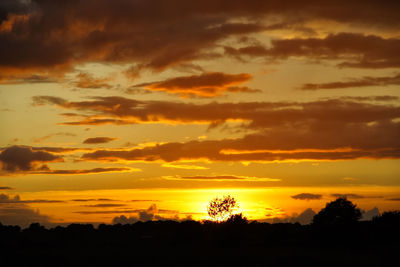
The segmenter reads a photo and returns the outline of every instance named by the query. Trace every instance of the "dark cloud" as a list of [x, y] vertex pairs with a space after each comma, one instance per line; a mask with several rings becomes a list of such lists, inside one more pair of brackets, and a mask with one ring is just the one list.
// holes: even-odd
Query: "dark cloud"
[[360, 87], [377, 86], [400, 85], [400, 74], [394, 76], [376, 77], [365, 77], [356, 79], [352, 79], [348, 81], [344, 82], [319, 83], [311, 83], [305, 84], [300, 88], [303, 90], [310, 90], [333, 89], [338, 89], [349, 88]]
[[[399, 29], [399, 21], [397, 11], [400, 7], [397, 1], [387, 1], [383, 4], [375, 1], [326, 1], [321, 5], [312, 0], [290, 1], [281, 2], [251, 0], [247, 1], [235, 0], [206, 1], [189, 2], [182, 0], [157, 0], [149, 2], [117, 0], [113, 1], [101, 0], [87, 0], [83, 1], [67, 0], [59, 2], [37, 0], [27, 2], [3, 0], [0, 9], [0, 51], [9, 51], [0, 55], [0, 72], [11, 77], [28, 73], [59, 75], [66, 71], [72, 70], [76, 65], [89, 62], [112, 63], [129, 63], [134, 65], [138, 71], [144, 68], [162, 70], [170, 66], [179, 66], [183, 64], [190, 64], [193, 60], [214, 58], [219, 55], [216, 51], [221, 42], [231, 37], [269, 30], [281, 29], [291, 29], [309, 34], [314, 31], [305, 25], [308, 21], [322, 20], [331, 20], [344, 24], [359, 25], [395, 31]], [[379, 61], [373, 57], [373, 61], [359, 62], [365, 64], [388, 66], [397, 64]], [[260, 22], [278, 18], [282, 20], [267, 26]], [[375, 47], [377, 53], [383, 53], [386, 47]], [[366, 45], [374, 46], [374, 40], [367, 40]], [[317, 47], [314, 51], [322, 51]], [[247, 21], [241, 23], [232, 21]], [[349, 51], [353, 48], [350, 44]]]
[[302, 200], [317, 200], [322, 198], [322, 195], [320, 194], [304, 193], [300, 193], [302, 194], [299, 194], [291, 196], [293, 199]]
[[88, 205], [84, 205], [84, 207], [88, 207], [101, 208], [119, 207], [126, 206], [125, 204], [118, 204], [106, 203], [102, 203], [100, 204]]
[[23, 203], [27, 204], [36, 203], [62, 203], [65, 201], [57, 200], [49, 200], [43, 199], [25, 200], [21, 200], [19, 195], [15, 195], [15, 196], [11, 198], [9, 195], [4, 194], [0, 194], [0, 204], [15, 203]]
[[364, 198], [366, 197], [361, 195], [355, 194], [344, 194], [334, 193], [336, 194], [331, 194], [331, 196], [338, 198], [348, 198], [359, 199]]
[[39, 210], [34, 210], [27, 205], [27, 203], [54, 203], [53, 201], [39, 200], [21, 200], [18, 195], [11, 197], [4, 194], [0, 194], [0, 222], [5, 225], [18, 225], [22, 227], [28, 227], [31, 223], [36, 222], [43, 224], [47, 224], [50, 222], [50, 218], [47, 216], [39, 213]]
[[14, 188], [6, 186], [0, 186], [0, 190], [14, 190]]
[[272, 219], [272, 223], [299, 223], [303, 225], [311, 224], [313, 219], [313, 218], [316, 214], [310, 207], [299, 214], [296, 214], [296, 213], [291, 216], [282, 217], [278, 218], [274, 218]]
[[[113, 218], [112, 223], [115, 224], [131, 224], [140, 221], [163, 220], [179, 220], [178, 211], [166, 210], [159, 210], [156, 205], [157, 204], [152, 204], [147, 210], [143, 210], [139, 211], [137, 216], [133, 216], [127, 217], [124, 215], [118, 216]], [[170, 216], [166, 217], [159, 215], [160, 213], [165, 213], [174, 215], [171, 218]]]
[[[301, 124], [302, 119], [318, 123], [320, 119], [338, 121], [358, 123], [386, 119], [395, 119], [400, 113], [400, 108], [396, 106], [373, 105], [359, 101], [347, 101], [343, 99], [333, 99], [308, 102], [255, 102], [221, 103], [213, 102], [205, 104], [159, 101], [142, 101], [120, 97], [97, 97], [90, 101], [70, 102], [64, 99], [47, 96], [34, 96], [33, 100], [35, 104], [52, 104], [63, 108], [110, 117], [99, 120], [109, 120], [116, 123], [140, 123], [155, 122], [164, 123], [168, 122], [181, 123], [203, 123], [216, 124], [225, 122], [229, 120], [240, 120], [252, 122], [246, 126], [253, 128], [264, 128], [297, 122]], [[90, 121], [95, 122], [96, 118], [82, 113], [87, 119], [77, 122], [77, 125], [86, 123]]]
[[366, 210], [368, 211], [361, 210], [361, 216], [362, 214], [361, 220], [364, 221], [369, 221], [373, 219], [375, 217], [380, 216], [380, 213], [378, 208], [376, 207], [375, 207], [370, 210]]
[[85, 144], [94, 144], [107, 143], [115, 140], [118, 138], [102, 137], [96, 137], [92, 138], [88, 138], [82, 142]]
[[59, 153], [71, 153], [79, 151], [90, 151], [93, 149], [87, 148], [77, 148], [59, 147], [29, 147], [34, 151], [44, 151], [46, 152], [58, 154]]
[[117, 210], [104, 210], [86, 211], [75, 211], [74, 213], [85, 215], [98, 214], [126, 214], [137, 213], [141, 210], [134, 209], [130, 210], [131, 209], [123, 209], [119, 210], [119, 209]]
[[[219, 14], [212, 14], [208, 15], [195, 11], [191, 6], [185, 5], [185, 9], [178, 13], [172, 7], [173, 3], [161, 1], [151, 4], [119, 0], [111, 2], [107, 1], [74, 1], [70, 0], [57, 4], [47, 1], [36, 1], [35, 12], [30, 13], [23, 17], [9, 16], [8, 22], [9, 27], [0, 32], [0, 49], [10, 51], [0, 57], [0, 71], [14, 73], [35, 72], [39, 74], [57, 74], [72, 70], [75, 65], [90, 62], [127, 63], [134, 63], [138, 65], [137, 69], [147, 68], [162, 70], [168, 66], [179, 65], [193, 60], [215, 56], [214, 52], [206, 50], [215, 48], [217, 42], [233, 35], [255, 32], [262, 30], [262, 26], [255, 23], [230, 23], [227, 16]], [[191, 16], [187, 13], [198, 13]]]
[[[142, 101], [120, 97], [98, 97], [85, 101], [70, 102], [66, 100], [47, 96], [36, 96], [33, 103], [50, 104], [82, 113], [85, 118], [79, 121], [63, 123], [72, 125], [112, 123], [119, 124], [151, 123], [180, 124], [208, 124], [211, 128], [234, 121], [240, 121], [237, 130], [252, 130], [253, 134], [247, 134], [243, 138], [169, 143], [150, 147], [127, 150], [100, 150], [84, 154], [82, 159], [91, 160], [113, 160], [122, 159], [142, 161], [176, 161], [182, 159], [205, 159], [226, 161], [277, 160], [294, 160], [309, 159], [330, 160], [366, 158], [398, 158], [400, 147], [399, 138], [400, 124], [397, 120], [400, 116], [400, 106], [370, 102], [370, 98], [344, 98], [310, 101], [312, 102], [253, 102], [223, 103], [213, 102], [205, 104], [159, 101]], [[384, 96], [376, 99], [387, 100], [394, 98]]]
[[42, 214], [38, 210], [34, 210], [29, 207], [25, 205], [19, 205], [17, 206], [9, 206], [0, 208], [0, 222], [5, 225], [18, 225], [22, 227], [26, 227], [33, 223], [47, 224], [50, 223], [50, 217]]
[[37, 169], [37, 164], [40, 163], [63, 161], [62, 157], [54, 155], [50, 153], [43, 151], [33, 151], [30, 147], [20, 146], [12, 146], [3, 150], [0, 154], [0, 161], [2, 164], [2, 169], [8, 172], [27, 171], [31, 171]]
[[63, 157], [47, 152], [48, 151], [67, 152], [79, 150], [79, 149], [48, 148], [43, 148], [23, 146], [11, 146], [2, 150], [0, 154], [0, 161], [2, 169], [5, 173], [38, 174], [76, 175], [87, 174], [92, 174], [110, 172], [123, 172], [140, 171], [136, 169], [124, 167], [97, 168], [89, 169], [70, 169], [66, 170], [58, 169], [52, 170], [44, 163], [53, 162], [62, 162], [64, 161]]
[[391, 198], [387, 200], [396, 201], [400, 201], [400, 197], [398, 198]]
[[[366, 35], [355, 33], [340, 33], [336, 34], [331, 34], [324, 38], [303, 38], [281, 39], [272, 40], [270, 49], [259, 45], [239, 48], [225, 47], [225, 54], [234, 56], [241, 59], [244, 57], [264, 57], [275, 60], [293, 57], [304, 57], [310, 60], [340, 60], [339, 67], [372, 68], [395, 68], [400, 67], [400, 56], [398, 52], [400, 44], [400, 39], [394, 38], [385, 38], [373, 35]], [[393, 81], [399, 79], [395, 77]], [[332, 86], [338, 86], [337, 84]]]
[[79, 170], [80, 169], [65, 170], [49, 170], [51, 169], [45, 170], [40, 170], [40, 169], [32, 173], [33, 174], [44, 174], [71, 175], [77, 175], [90, 174], [94, 174], [112, 172], [125, 172], [138, 171], [138, 169], [127, 168], [125, 167], [118, 168], [112, 167], [108, 167], [110, 168], [101, 168], [85, 169]]
[[145, 199], [135, 199], [133, 200], [129, 200], [132, 202], [161, 202], [161, 200], [157, 200]]
[[238, 87], [237, 85], [249, 81], [252, 77], [251, 75], [246, 73], [238, 74], [229, 74], [218, 72], [212, 73], [205, 73], [198, 75], [186, 76], [171, 78], [163, 81], [139, 84], [134, 87], [141, 87], [151, 91], [161, 91], [173, 94], [177, 94], [183, 97], [199, 96], [202, 97], [213, 97], [222, 94], [227, 91], [232, 92], [256, 92], [258, 91], [247, 87]]
[[56, 79], [48, 76], [35, 74], [29, 75], [23, 76], [25, 75], [18, 76], [8, 75], [2, 76], [0, 73], [0, 84], [18, 84], [25, 83], [29, 84], [50, 83], [56, 83], [57, 81]]
[[112, 223], [113, 224], [124, 224], [122, 225], [129, 224], [133, 224], [139, 221], [137, 217], [133, 216], [127, 217], [125, 215], [121, 215], [113, 218]]
[[0, 3], [0, 24], [9, 17], [9, 14], [16, 14], [20, 15], [21, 14], [25, 14], [31, 10], [32, 8], [29, 3], [29, 1], [11, 0], [2, 0]]
[[113, 199], [103, 198], [97, 198], [95, 199], [72, 199], [72, 201], [79, 202], [85, 202], [100, 201], [117, 201]]
[[383, 102], [388, 101], [396, 101], [400, 99], [398, 96], [386, 95], [383, 95], [379, 96], [344, 96], [339, 98], [343, 100], [358, 101], [379, 101]]
[[[175, 220], [179, 220], [179, 211], [173, 210], [165, 210], [157, 208], [156, 204], [151, 204], [149, 208], [145, 209], [131, 209], [109, 210], [83, 211], [78, 211], [74, 213], [76, 213], [85, 215], [96, 214], [130, 214], [134, 213], [135, 215], [128, 218], [124, 215], [118, 216], [113, 219], [113, 223], [120, 223], [124, 224], [129, 223], [133, 223], [139, 221], [163, 220], [168, 220], [172, 219]], [[168, 216], [162, 216], [166, 214]]]

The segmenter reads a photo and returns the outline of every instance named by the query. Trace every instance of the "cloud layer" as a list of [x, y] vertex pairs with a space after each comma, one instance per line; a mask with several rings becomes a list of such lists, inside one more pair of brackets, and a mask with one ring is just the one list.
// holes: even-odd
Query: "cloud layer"
[[[80, 113], [83, 119], [78, 121], [63, 122], [67, 125], [100, 125], [105, 123], [122, 124], [152, 123], [179, 124], [207, 124], [211, 127], [227, 124], [231, 121], [242, 122], [237, 129], [245, 132], [251, 130], [253, 134], [245, 134], [242, 138], [218, 140], [192, 141], [184, 143], [174, 142], [149, 147], [119, 150], [109, 149], [86, 153], [81, 157], [85, 160], [114, 160], [121, 159], [135, 161], [164, 161], [168, 162], [186, 159], [206, 159], [220, 161], [252, 161], [305, 160], [341, 160], [363, 158], [398, 158], [400, 147], [398, 136], [400, 132], [400, 107], [392, 105], [368, 102], [370, 98], [343, 98], [302, 102], [254, 102], [194, 104], [190, 103], [159, 101], [142, 101], [120, 97], [97, 97], [93, 100], [70, 102], [61, 98], [46, 96], [36, 96], [33, 100], [36, 105], [52, 104], [64, 109], [69, 109]], [[377, 99], [385, 102], [387, 98]]]
[[[160, 71], [171, 66], [190, 63], [194, 60], [216, 58], [222, 55], [217, 51], [222, 41], [242, 35], [277, 29], [308, 29], [307, 22], [322, 20], [351, 25], [395, 31], [399, 29], [398, 16], [399, 4], [395, 1], [390, 1], [383, 4], [372, 1], [325, 1], [323, 6], [311, 0], [277, 2], [273, 1], [229, 1], [225, 0], [215, 1], [208, 0], [189, 3], [182, 0], [156, 0], [151, 2], [91, 0], [80, 1], [68, 0], [56, 4], [51, 1], [32, 0], [34, 1], [5, 1], [0, 8], [0, 51], [9, 51], [0, 55], [0, 68], [3, 80], [16, 80], [29, 74], [56, 76], [74, 69], [76, 65], [92, 62], [132, 64], [137, 71], [146, 68]], [[352, 56], [360, 56], [355, 60], [345, 60], [340, 66], [376, 68], [400, 66], [397, 50], [399, 40], [370, 35], [361, 35], [350, 33], [342, 33], [321, 39], [315, 38], [308, 39], [274, 40], [271, 48], [264, 48], [251, 47], [228, 51], [227, 55], [234, 54], [259, 55], [264, 54], [279, 58], [291, 56], [309, 56], [323, 58], [332, 58]], [[93, 79], [89, 77], [81, 77], [76, 86], [83, 88], [91, 88], [108, 87], [107, 82]]]

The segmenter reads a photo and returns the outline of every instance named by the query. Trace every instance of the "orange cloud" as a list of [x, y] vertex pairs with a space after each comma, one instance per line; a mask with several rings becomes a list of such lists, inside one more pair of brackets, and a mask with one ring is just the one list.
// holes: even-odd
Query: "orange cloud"
[[161, 91], [173, 94], [177, 94], [183, 97], [199, 96], [202, 97], [211, 97], [216, 96], [228, 91], [231, 92], [257, 92], [258, 90], [251, 89], [247, 87], [237, 87], [236, 85], [249, 81], [252, 77], [251, 75], [246, 73], [238, 74], [229, 74], [218, 72], [212, 73], [204, 73], [200, 75], [185, 76], [168, 79], [163, 81], [139, 84], [134, 87], [142, 87], [148, 90], [155, 91]]

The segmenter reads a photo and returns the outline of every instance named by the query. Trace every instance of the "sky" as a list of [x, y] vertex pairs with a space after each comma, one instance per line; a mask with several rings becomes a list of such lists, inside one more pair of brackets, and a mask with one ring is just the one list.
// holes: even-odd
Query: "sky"
[[273, 222], [306, 219], [337, 197], [345, 196], [368, 214], [400, 209], [400, 38], [399, 1], [331, 0], [324, 1], [304, 0], [269, 1], [251, 0], [208, 0], [196, 1], [174, 0], [61, 0], [1, 0], [0, 8], [0, 223], [25, 226], [32, 222], [52, 225], [74, 223], [121, 223], [165, 219], [207, 219], [207, 205], [214, 197], [233, 196], [239, 204], [238, 211], [251, 220]]

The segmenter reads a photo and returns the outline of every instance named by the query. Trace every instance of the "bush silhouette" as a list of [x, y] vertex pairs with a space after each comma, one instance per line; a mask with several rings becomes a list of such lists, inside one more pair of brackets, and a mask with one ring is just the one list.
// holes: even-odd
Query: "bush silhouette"
[[246, 217], [241, 213], [237, 214], [235, 214], [230, 216], [227, 220], [226, 223], [231, 224], [248, 224], [248, 221]]
[[313, 221], [313, 225], [346, 225], [351, 224], [358, 221], [361, 217], [361, 211], [350, 201], [345, 198], [337, 198], [336, 200], [326, 204], [326, 207], [322, 209], [319, 213], [314, 216]]

